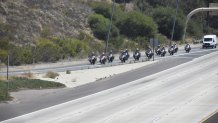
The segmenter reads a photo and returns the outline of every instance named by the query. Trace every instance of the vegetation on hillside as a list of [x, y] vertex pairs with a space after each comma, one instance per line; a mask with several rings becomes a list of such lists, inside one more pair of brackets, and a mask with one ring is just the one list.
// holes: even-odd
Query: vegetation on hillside
[[[0, 18], [0, 62], [6, 63], [8, 54], [10, 57], [10, 65], [14, 65], [29, 64], [39, 62], [55, 62], [62, 59], [66, 59], [78, 57], [81, 58], [86, 57], [90, 51], [99, 52], [104, 51], [105, 43], [109, 38], [109, 49], [113, 49], [115, 52], [125, 48], [134, 50], [137, 47], [144, 50], [149, 44], [149, 38], [157, 38], [162, 43], [167, 44], [172, 35], [173, 22], [176, 11], [176, 0], [115, 0], [116, 4], [115, 5], [110, 35], [108, 39], [108, 31], [109, 29], [112, 10], [112, 4], [109, 2], [95, 2], [91, 1], [83, 2], [67, 0], [66, 4], [59, 2], [55, 3], [51, 0], [45, 3], [25, 0], [24, 2], [18, 1], [16, 3], [10, 4], [6, 1], [0, 3], [1, 15], [4, 17], [8, 16], [8, 18]], [[217, 23], [218, 17], [210, 16], [204, 11], [193, 16], [188, 25], [187, 34], [188, 38], [200, 39], [203, 34], [210, 33], [218, 34], [218, 25]], [[178, 13], [175, 25], [175, 31], [173, 35], [173, 41], [181, 41], [183, 33], [185, 19], [187, 14], [195, 8], [208, 6], [208, 2], [213, 2], [206, 0], [184, 1], [179, 0], [179, 6]], [[18, 4], [29, 7], [23, 8], [30, 10], [26, 13], [17, 6]], [[11, 19], [12, 13], [15, 18], [18, 16], [22, 18], [15, 20]], [[29, 42], [24, 45], [22, 42], [27, 42], [27, 38]], [[58, 5], [64, 6], [61, 9]], [[15, 25], [19, 25], [16, 30]], [[42, 16], [42, 20], [38, 18]], [[72, 9], [71, 3], [74, 7]], [[29, 19], [31, 21], [25, 21]], [[21, 29], [20, 24], [23, 28]]]
[[10, 65], [15, 65], [28, 64], [40, 62], [53, 62], [57, 61], [61, 59], [65, 59], [74, 57], [78, 57], [81, 58], [86, 57], [90, 49], [89, 45], [96, 45], [93, 49], [94, 51], [96, 46], [98, 50], [98, 43], [94, 43], [94, 44], [86, 37], [81, 36], [81, 39], [62, 38], [56, 37], [50, 38], [52, 39], [46, 38], [40, 38], [35, 46], [28, 45], [22, 46], [17, 46], [6, 41], [2, 41], [0, 44], [2, 43], [5, 45], [0, 45], [0, 61], [6, 63], [7, 63], [7, 58], [8, 54], [10, 58], [9, 64], [10, 62]]

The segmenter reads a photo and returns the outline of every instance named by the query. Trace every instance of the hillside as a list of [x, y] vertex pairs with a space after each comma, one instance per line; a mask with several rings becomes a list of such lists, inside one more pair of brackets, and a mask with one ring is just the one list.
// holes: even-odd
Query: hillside
[[38, 38], [43, 37], [50, 37], [57, 36], [66, 37], [64, 36], [70, 37], [74, 37], [78, 36], [79, 32], [88, 28], [87, 21], [87, 17], [91, 12], [91, 8], [77, 0], [1, 0], [0, 5], [0, 24], [4, 27], [5, 24], [7, 29], [0, 29], [0, 36], [6, 35], [9, 29], [10, 35], [12, 39], [11, 41], [15, 42], [17, 44], [21, 44], [34, 43]]
[[[149, 40], [153, 38], [157, 39], [160, 43], [162, 45], [168, 46], [171, 39], [178, 43], [184, 43], [182, 39], [186, 16], [192, 10], [199, 7], [206, 7], [209, 1], [205, 0], [189, 1], [179, 1], [179, 4], [177, 18], [175, 22], [175, 29], [172, 36], [172, 29], [176, 12], [176, 0], [115, 0], [114, 12], [111, 24], [112, 0], [0, 0], [0, 63], [2, 62], [7, 63], [7, 56], [10, 55], [10, 64], [13, 65], [29, 64], [37, 62], [55, 62], [59, 60], [63, 60], [75, 58], [86, 58], [91, 51], [99, 54], [106, 50], [106, 41], [108, 41], [108, 50], [113, 50], [114, 52], [118, 52], [123, 49], [128, 49], [133, 52], [136, 48], [144, 50], [149, 46]], [[189, 22], [187, 30], [187, 38], [194, 40], [195, 39], [200, 39], [205, 34], [211, 33], [218, 34], [218, 16], [210, 16], [205, 12], [200, 12], [192, 17]], [[108, 36], [109, 28], [111, 27], [110, 33]]]

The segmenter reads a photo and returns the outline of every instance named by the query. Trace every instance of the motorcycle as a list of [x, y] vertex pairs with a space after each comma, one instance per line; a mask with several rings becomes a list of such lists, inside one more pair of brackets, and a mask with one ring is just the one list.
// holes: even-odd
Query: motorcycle
[[119, 58], [121, 61], [121, 63], [125, 63], [126, 59], [126, 54], [124, 53], [120, 55]]
[[165, 56], [166, 52], [163, 48], [161, 51], [161, 52], [160, 56], [163, 57]]
[[125, 54], [125, 60], [127, 61], [129, 57], [129, 55], [127, 51]]
[[134, 57], [135, 61], [139, 61], [140, 56], [141, 58], [141, 53], [139, 52], [137, 52], [133, 54], [133, 59]]
[[191, 49], [190, 45], [187, 44], [185, 47], [186, 54], [187, 53], [189, 53]]
[[174, 49], [174, 53], [177, 53], [178, 51], [178, 47], [175, 47]]
[[106, 60], [106, 56], [104, 55], [102, 56], [101, 56], [99, 61], [101, 64], [105, 64]]
[[156, 55], [159, 55], [157, 56], [161, 55], [161, 49], [159, 47], [156, 51]]
[[90, 64], [94, 65], [95, 64], [97, 59], [96, 56], [93, 56], [89, 57], [89, 60]]
[[108, 62], [111, 63], [113, 62], [114, 58], [113, 54], [111, 54], [107, 56]]
[[153, 55], [152, 51], [146, 51], [146, 53], [145, 53], [148, 59], [150, 59], [154, 56]]
[[168, 51], [170, 55], [174, 55], [174, 51], [175, 53], [174, 48], [170, 48]]

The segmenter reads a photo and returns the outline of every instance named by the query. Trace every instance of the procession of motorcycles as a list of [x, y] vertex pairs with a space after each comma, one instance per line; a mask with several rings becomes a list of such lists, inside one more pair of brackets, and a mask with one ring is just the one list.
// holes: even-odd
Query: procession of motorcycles
[[[99, 58], [99, 63], [102, 64], [106, 64], [106, 62], [111, 63], [114, 61], [115, 57], [112, 50], [110, 50], [110, 52], [106, 55], [103, 51]], [[122, 63], [126, 63], [124, 62], [128, 61], [130, 55], [129, 54], [128, 49], [124, 49], [126, 50], [121, 50], [119, 57], [119, 59], [121, 62]], [[167, 52], [164, 46], [160, 47], [162, 46], [158, 45], [154, 52], [155, 52], [157, 56], [163, 57], [165, 56]], [[170, 55], [173, 55], [178, 52], [178, 48], [177, 44], [174, 44], [169, 47], [168, 51]], [[154, 57], [154, 55], [153, 51], [149, 46], [145, 51], [145, 55], [147, 58], [149, 60]], [[133, 53], [133, 57], [135, 61], [139, 61], [141, 57], [141, 54], [139, 48], [136, 48], [135, 52]], [[96, 64], [97, 58], [97, 56], [92, 52], [88, 59], [88, 60], [92, 65]], [[186, 41], [184, 49], [186, 53], [189, 53], [191, 49], [191, 46]]]

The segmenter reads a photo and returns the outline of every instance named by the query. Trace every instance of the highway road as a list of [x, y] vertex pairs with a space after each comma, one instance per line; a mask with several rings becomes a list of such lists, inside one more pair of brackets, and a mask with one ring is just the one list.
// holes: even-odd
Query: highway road
[[[111, 123], [122, 122], [126, 123], [139, 122], [164, 122], [168, 123], [173, 122], [189, 123], [199, 122], [217, 109], [218, 109], [218, 101], [217, 97], [218, 85], [217, 81], [218, 77], [218, 56], [217, 49], [199, 49], [195, 52], [188, 54], [181, 54], [160, 60], [160, 61], [151, 65], [107, 79], [72, 89], [64, 89], [48, 96], [36, 98], [32, 96], [32, 99], [25, 102], [14, 104], [4, 104], [0, 105], [0, 109], [5, 112], [0, 112], [0, 120], [11, 119], [9, 120], [3, 121], [3, 123], [24, 122], [62, 122], [89, 123], [104, 122]], [[15, 118], [9, 119], [16, 116], [20, 116]]]
[[[42, 67], [38, 68], [33, 65], [35, 67], [31, 68], [31, 66], [25, 66], [29, 69], [14, 69], [14, 66], [10, 66], [9, 69], [9, 76], [12, 76], [20, 74], [29, 73], [29, 72], [36, 73], [45, 73], [49, 71], [59, 72], [63, 72], [67, 70], [76, 71], [74, 70], [91, 69], [102, 67], [108, 67], [118, 65], [122, 65], [122, 64], [118, 58], [119, 57], [115, 57], [115, 59], [113, 63], [106, 63], [106, 65], [102, 65], [99, 63], [98, 63], [95, 65], [90, 65], [88, 61], [86, 62], [88, 63], [81, 63], [73, 65], [57, 66], [49, 66], [49, 65]], [[176, 57], [181, 56], [179, 57], [185, 56], [186, 58], [187, 53], [185, 53], [183, 49], [180, 49], [175, 55], [171, 56], [167, 52], [166, 57], [160, 57], [155, 55], [154, 60], [159, 60], [171, 57]], [[198, 50], [201, 48], [197, 47], [193, 47], [191, 51], [191, 54], [196, 53], [203, 53], [206, 51], [204, 50]], [[140, 61], [146, 61], [147, 59], [144, 52], [140, 52], [142, 53], [142, 58], [141, 56]], [[134, 59], [132, 58], [132, 54], [130, 54], [130, 58], [129, 59], [126, 63], [126, 64], [134, 62]], [[2, 70], [0, 71], [0, 75], [7, 75], [6, 69]], [[152, 58], [151, 60], [153, 60]]]

